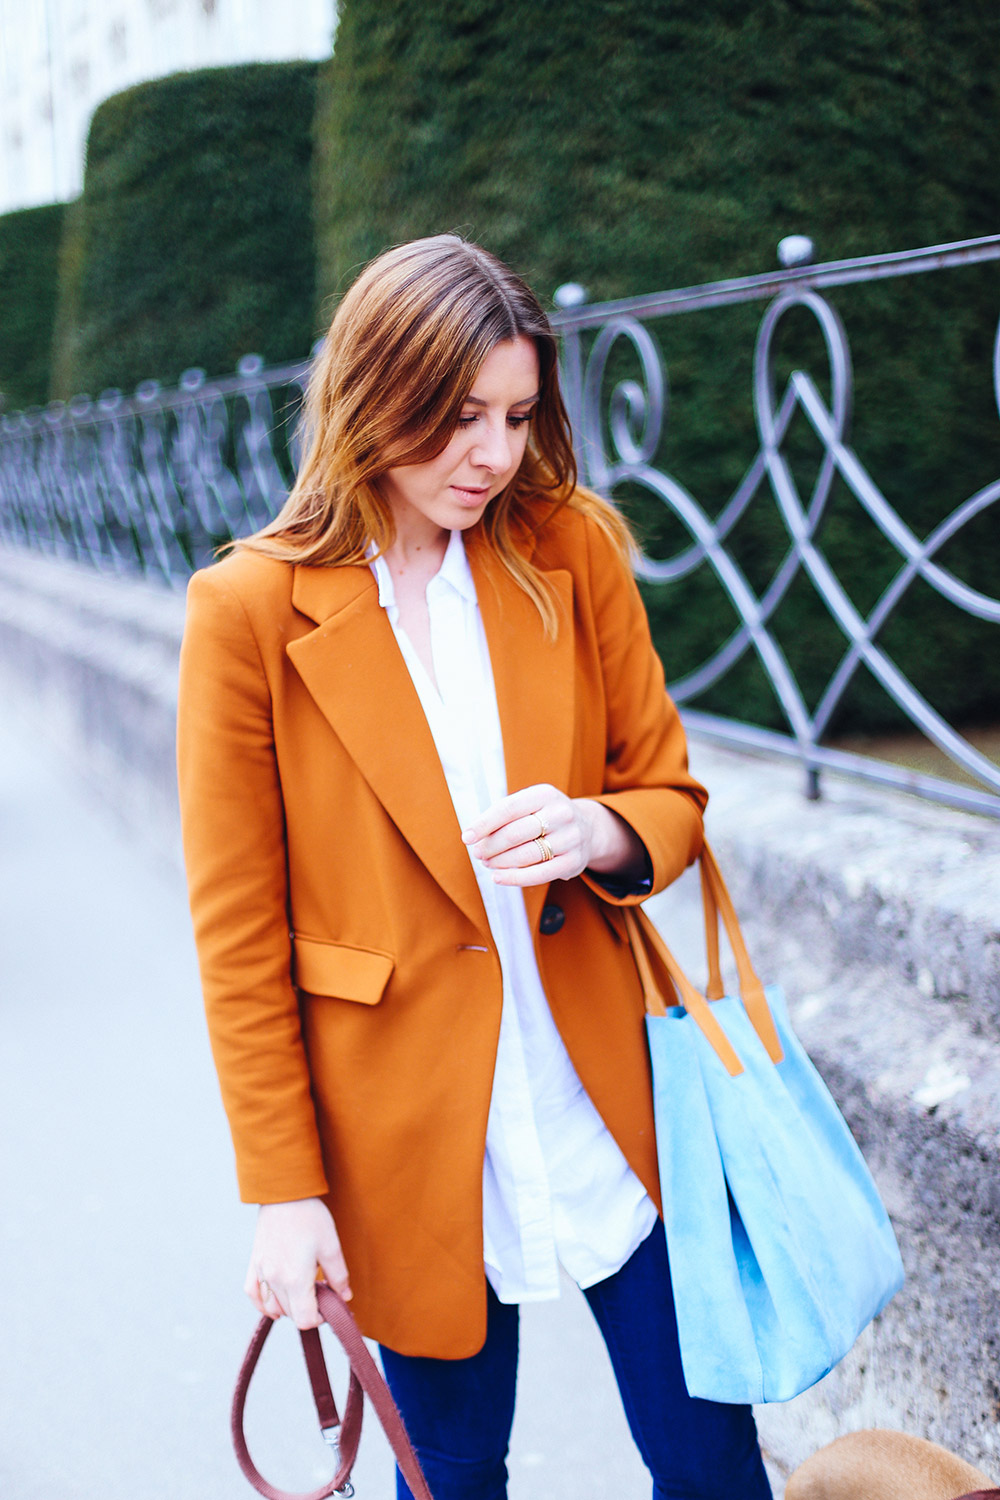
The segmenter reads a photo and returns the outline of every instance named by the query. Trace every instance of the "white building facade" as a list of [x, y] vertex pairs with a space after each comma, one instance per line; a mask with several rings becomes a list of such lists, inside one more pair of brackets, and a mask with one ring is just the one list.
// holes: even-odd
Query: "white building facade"
[[336, 0], [0, 0], [0, 212], [74, 198], [81, 191], [87, 133], [93, 111], [106, 97], [134, 84], [183, 70], [245, 62], [321, 58], [331, 54], [336, 18]]

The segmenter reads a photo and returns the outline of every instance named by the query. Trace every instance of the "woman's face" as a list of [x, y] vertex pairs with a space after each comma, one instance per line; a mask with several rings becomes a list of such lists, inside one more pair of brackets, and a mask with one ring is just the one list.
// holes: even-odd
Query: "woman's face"
[[528, 439], [530, 416], [539, 397], [540, 369], [534, 341], [524, 336], [495, 345], [483, 362], [463, 406], [457, 428], [445, 448], [429, 461], [391, 468], [383, 477], [382, 486], [392, 510], [399, 541], [425, 544], [434, 542], [443, 531], [467, 529], [480, 519], [490, 501], [504, 489], [520, 465]]

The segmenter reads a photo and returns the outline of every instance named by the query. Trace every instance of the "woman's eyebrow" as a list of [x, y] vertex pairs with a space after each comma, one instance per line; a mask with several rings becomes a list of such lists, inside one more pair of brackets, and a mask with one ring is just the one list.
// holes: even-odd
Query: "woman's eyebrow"
[[[511, 404], [513, 406], [521, 406], [536, 402], [540, 400], [540, 391], [528, 397], [520, 399]], [[482, 398], [472, 395], [465, 397], [465, 405], [471, 404], [481, 406], [487, 406], [489, 403]]]

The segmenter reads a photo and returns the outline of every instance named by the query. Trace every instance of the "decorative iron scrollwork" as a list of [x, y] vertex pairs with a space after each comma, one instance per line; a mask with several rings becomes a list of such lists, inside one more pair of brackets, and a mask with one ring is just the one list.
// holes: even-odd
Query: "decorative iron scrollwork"
[[156, 381], [143, 382], [131, 399], [109, 390], [94, 403], [84, 396], [69, 404], [0, 417], [0, 539], [11, 544], [31, 545], [112, 571], [145, 573], [172, 584], [184, 583], [193, 568], [209, 562], [221, 544], [266, 524], [286, 497], [294, 471], [296, 422], [309, 366], [307, 362], [266, 370], [259, 355], [242, 358], [235, 377], [209, 382], [201, 370], [186, 370], [176, 389], [163, 390]]
[[[940, 548], [1000, 496], [1000, 480], [988, 485], [958, 507], [922, 542], [885, 497], [849, 443], [854, 377], [847, 335], [836, 309], [798, 274], [799, 284], [781, 287], [762, 315], [754, 353], [753, 392], [759, 447], [740, 485], [714, 520], [677, 479], [654, 464], [667, 411], [667, 375], [664, 358], [650, 330], [621, 304], [587, 309], [587, 323], [598, 330], [585, 359], [581, 344], [582, 309], [566, 314], [565, 360], [578, 374], [566, 382], [582, 472], [591, 485], [610, 496], [625, 483], [657, 497], [685, 527], [692, 541], [667, 558], [638, 557], [636, 573], [652, 582], [678, 581], [703, 566], [711, 568], [734, 608], [737, 626], [696, 669], [670, 685], [677, 703], [687, 704], [725, 677], [750, 648], [756, 651], [787, 721], [790, 738], [687, 709], [685, 720], [724, 742], [796, 752], [808, 770], [810, 794], [816, 795], [821, 767], [846, 770], [1000, 816], [1000, 767], [980, 753], [934, 709], [876, 640], [889, 615], [917, 577], [958, 608], [987, 621], [1000, 624], [1000, 601], [970, 587], [933, 560]], [[820, 742], [852, 679], [864, 665], [914, 725], [987, 790], [980, 792], [826, 748]], [[901, 565], [867, 616], [854, 604], [823, 551], [818, 534], [836, 480], [841, 480], [898, 554]], [[804, 573], [844, 637], [846, 648], [812, 713], [770, 623], [794, 581]], [[764, 591], [756, 593], [727, 544], [740, 518], [764, 493], [780, 514], [789, 541]], [[778, 327], [791, 309], [806, 309], [819, 327], [828, 360], [831, 397], [825, 399], [811, 373], [795, 368], [778, 395], [775, 344]], [[784, 448], [795, 416], [804, 416], [823, 452], [811, 493], [803, 498]], [[605, 394], [610, 355], [620, 341], [628, 342], [638, 359], [641, 380], [620, 380]], [[1000, 330], [998, 326], [992, 375], [1000, 410]]]

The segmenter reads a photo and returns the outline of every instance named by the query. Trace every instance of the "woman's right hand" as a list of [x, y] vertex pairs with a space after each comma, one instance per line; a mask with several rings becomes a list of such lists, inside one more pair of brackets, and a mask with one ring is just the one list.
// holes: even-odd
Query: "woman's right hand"
[[320, 1326], [321, 1321], [315, 1291], [317, 1266], [325, 1280], [348, 1302], [352, 1296], [348, 1274], [333, 1218], [321, 1198], [305, 1199], [261, 1205], [244, 1289], [259, 1312], [274, 1319], [289, 1315], [300, 1329]]

